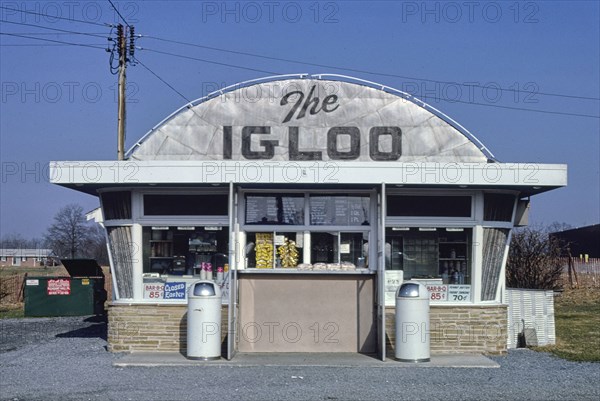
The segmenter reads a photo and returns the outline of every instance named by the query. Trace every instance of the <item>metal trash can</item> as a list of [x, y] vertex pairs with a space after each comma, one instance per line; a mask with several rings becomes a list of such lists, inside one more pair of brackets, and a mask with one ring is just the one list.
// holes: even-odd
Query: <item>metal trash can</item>
[[187, 358], [191, 359], [206, 360], [220, 359], [221, 355], [221, 292], [218, 286], [214, 282], [205, 280], [192, 283], [188, 290], [187, 333]]
[[422, 284], [415, 282], [408, 282], [401, 285], [396, 292], [395, 329], [395, 359], [404, 362], [430, 362], [430, 341], [429, 294], [427, 288]]

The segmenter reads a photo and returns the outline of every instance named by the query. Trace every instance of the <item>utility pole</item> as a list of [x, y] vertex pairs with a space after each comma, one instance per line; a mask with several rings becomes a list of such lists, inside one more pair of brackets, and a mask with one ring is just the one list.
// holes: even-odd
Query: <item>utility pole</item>
[[118, 142], [117, 146], [118, 160], [124, 160], [125, 146], [125, 128], [126, 106], [126, 70], [127, 64], [134, 57], [135, 45], [135, 40], [134, 27], [131, 25], [124, 26], [120, 23], [117, 27], [117, 44], [116, 46], [119, 58], [118, 69]]
[[118, 48], [119, 62], [118, 97], [118, 144], [117, 148], [118, 156], [118, 160], [124, 160], [125, 132], [125, 98], [126, 76], [127, 53], [126, 49], [127, 45], [126, 36], [123, 25], [119, 24], [117, 28], [118, 43], [117, 44]]

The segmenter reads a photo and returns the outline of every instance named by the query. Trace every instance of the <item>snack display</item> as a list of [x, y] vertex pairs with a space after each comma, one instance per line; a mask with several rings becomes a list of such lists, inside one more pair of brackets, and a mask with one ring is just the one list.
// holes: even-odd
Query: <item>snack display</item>
[[295, 268], [298, 263], [298, 252], [295, 241], [286, 238], [283, 245], [279, 246], [277, 250], [281, 263], [282, 268]]
[[356, 270], [357, 267], [352, 263], [348, 262], [342, 262], [340, 266], [340, 269], [344, 271], [349, 271]]
[[255, 248], [256, 258], [256, 268], [273, 268], [273, 235], [270, 233], [256, 233], [256, 244]]
[[343, 262], [339, 263], [327, 263], [329, 264], [321, 263], [310, 264], [302, 263], [297, 265], [298, 270], [316, 270], [339, 271], [354, 271], [357, 269], [356, 265], [350, 262]]

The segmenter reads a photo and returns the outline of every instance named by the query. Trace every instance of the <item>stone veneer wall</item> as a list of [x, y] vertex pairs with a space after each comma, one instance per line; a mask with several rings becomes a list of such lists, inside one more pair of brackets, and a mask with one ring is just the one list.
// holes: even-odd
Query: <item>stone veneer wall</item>
[[[108, 351], [113, 352], [154, 351], [178, 351], [185, 354], [187, 342], [187, 305], [143, 304], [113, 304], [108, 305]], [[228, 308], [225, 304], [222, 308], [222, 327], [221, 331], [223, 355], [226, 355], [227, 344], [226, 339], [228, 323]]]
[[[506, 353], [507, 327], [507, 305], [474, 305], [456, 306], [434, 305], [430, 309], [430, 345], [432, 354], [467, 353], [500, 354]], [[388, 357], [394, 357], [395, 337], [395, 308], [386, 308], [386, 341]]]
[[[152, 351], [173, 351], [186, 352], [187, 334], [187, 305], [129, 304], [110, 304], [108, 312], [108, 350], [113, 352]], [[431, 354], [467, 353], [506, 354], [507, 324], [507, 305], [479, 305], [453, 306], [433, 305], [430, 312]], [[386, 307], [386, 337], [388, 357], [394, 357], [395, 329], [395, 309]], [[226, 354], [227, 319], [228, 307], [222, 306], [222, 333], [223, 355]]]

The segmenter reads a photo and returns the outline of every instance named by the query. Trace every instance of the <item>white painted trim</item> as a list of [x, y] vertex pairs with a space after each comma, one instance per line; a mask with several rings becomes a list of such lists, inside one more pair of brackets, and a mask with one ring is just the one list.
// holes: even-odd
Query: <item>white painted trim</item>
[[[231, 181], [235, 184], [364, 184], [373, 185], [375, 180], [391, 185], [410, 185], [418, 187], [434, 187], [442, 185], [452, 187], [510, 189], [529, 188], [550, 189], [567, 185], [567, 165], [551, 164], [489, 163], [424, 162], [420, 163], [384, 162], [332, 162], [238, 161], [79, 161], [62, 162], [50, 162], [50, 175], [52, 183], [62, 185], [73, 185], [77, 187], [92, 186], [96, 187], [118, 185], [204, 185], [213, 183], [220, 184]], [[129, 176], [115, 175], [114, 170], [126, 165], [135, 165], [135, 173]], [[86, 170], [92, 164], [97, 175], [93, 181], [88, 178]], [[527, 174], [519, 174], [519, 171], [533, 165], [535, 170]], [[248, 180], [244, 170], [251, 168], [257, 172]], [[447, 170], [453, 170], [452, 174], [446, 174]]]
[[378, 222], [378, 230], [370, 234], [374, 236], [378, 232], [378, 242], [380, 246], [378, 252], [377, 281], [377, 305], [376, 322], [380, 319], [380, 324], [378, 328], [378, 333], [379, 339], [378, 344], [380, 347], [381, 358], [385, 363], [386, 357], [386, 325], [385, 302], [385, 271], [386, 225], [387, 201], [386, 184], [382, 182], [379, 197], [378, 207], [379, 211]]
[[132, 250], [132, 279], [133, 299], [138, 300], [143, 299], [143, 245], [142, 225], [135, 223], [132, 227], [132, 244], [130, 245]]
[[472, 302], [476, 304], [481, 304], [482, 273], [483, 259], [483, 228], [480, 224], [473, 228], [472, 258], [473, 259], [471, 268], [472, 276]]

